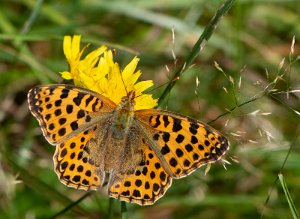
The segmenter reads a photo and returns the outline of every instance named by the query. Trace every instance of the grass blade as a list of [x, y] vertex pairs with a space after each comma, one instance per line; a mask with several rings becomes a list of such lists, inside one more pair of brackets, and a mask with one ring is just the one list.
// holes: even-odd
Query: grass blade
[[65, 207], [65, 208], [58, 212], [50, 218], [54, 218], [53, 219], [64, 214], [68, 211], [75, 206], [79, 206], [77, 205], [86, 198], [90, 196], [91, 195], [93, 194], [91, 192], [87, 192], [86, 194], [81, 197], [77, 200], [73, 202], [69, 205]]
[[121, 201], [121, 209], [122, 219], [128, 219], [128, 216], [126, 204], [124, 201]]
[[288, 188], [284, 179], [283, 175], [280, 173], [278, 174], [279, 180], [280, 182], [284, 192], [290, 208], [290, 210], [294, 219], [299, 219], [299, 216], [297, 210], [295, 206], [288, 190]]
[[191, 53], [189, 55], [186, 59], [184, 64], [176, 71], [172, 79], [166, 88], [163, 92], [160, 98], [159, 97], [158, 105], [161, 105], [166, 96], [168, 95], [175, 84], [177, 80], [185, 70], [189, 68], [198, 55], [200, 51], [204, 48], [206, 41], [208, 41], [211, 36], [216, 28], [216, 27], [222, 16], [226, 14], [232, 6], [234, 2], [234, 0], [227, 0], [219, 9], [211, 20], [205, 28], [203, 32], [196, 43], [192, 49]]

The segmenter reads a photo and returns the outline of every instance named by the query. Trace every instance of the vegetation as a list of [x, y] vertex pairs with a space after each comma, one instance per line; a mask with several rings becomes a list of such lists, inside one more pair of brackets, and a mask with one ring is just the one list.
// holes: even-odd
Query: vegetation
[[[298, 218], [300, 207], [300, 122], [300, 73], [299, 54], [300, 28], [299, 21], [300, 5], [298, 0], [238, 0], [234, 1], [168, 0], [94, 1], [90, 0], [62, 1], [23, 0], [13, 1], [3, 0], [1, 4], [0, 13], [0, 197], [0, 218], [179, 218]], [[142, 80], [153, 80], [156, 87], [152, 92], [157, 99], [163, 95], [160, 107], [196, 118], [208, 123], [226, 135], [230, 141], [231, 147], [225, 159], [231, 163], [224, 169], [221, 162], [213, 163], [208, 173], [203, 167], [186, 178], [175, 180], [164, 196], [153, 205], [144, 207], [134, 204], [124, 204], [105, 195], [106, 188], [96, 192], [87, 192], [65, 187], [58, 179], [53, 170], [52, 157], [55, 149], [42, 136], [38, 123], [29, 111], [26, 96], [29, 89], [38, 84], [65, 83], [57, 72], [68, 70], [62, 47], [63, 36], [81, 34], [83, 44], [91, 43], [90, 47], [95, 48], [103, 44], [116, 51], [115, 59], [123, 68], [135, 55], [140, 58], [138, 69], [142, 70]], [[212, 18], [217, 13], [223, 17], [212, 26]], [[223, 3], [228, 4], [226, 9], [218, 11]], [[174, 77], [176, 72], [183, 73]]]

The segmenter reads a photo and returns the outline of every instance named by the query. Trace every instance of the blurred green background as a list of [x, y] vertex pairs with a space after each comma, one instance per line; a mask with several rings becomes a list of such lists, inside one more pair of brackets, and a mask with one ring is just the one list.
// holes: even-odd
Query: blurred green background
[[[31, 87], [40, 84], [63, 82], [58, 73], [68, 69], [62, 49], [63, 35], [82, 34], [83, 45], [92, 42], [91, 49], [104, 44], [117, 51], [116, 59], [123, 68], [136, 54], [141, 59], [138, 68], [143, 72], [142, 79], [153, 79], [157, 88], [153, 93], [158, 98], [174, 73], [184, 62], [205, 27], [224, 1], [186, 0], [137, 0], [133, 1], [113, 0], [108, 1], [84, 0], [67, 1], [1, 0], [0, 13], [0, 195], [0, 218], [50, 218], [63, 211], [57, 218], [118, 218], [122, 217], [151, 219], [164, 218], [292, 218], [292, 211], [280, 182], [276, 181], [278, 173], [282, 173], [296, 210], [300, 211], [300, 148], [299, 144], [300, 118], [300, 65], [298, 60], [300, 35], [300, 0], [238, 0], [219, 23], [217, 28], [192, 66], [181, 76], [161, 107], [208, 122], [227, 112], [211, 124], [229, 138], [232, 146], [225, 159], [232, 163], [225, 170], [220, 162], [212, 165], [210, 170], [205, 176], [205, 166], [184, 179], [174, 180], [172, 186], [161, 199], [152, 206], [142, 207], [135, 204], [127, 204], [127, 211], [122, 216], [120, 201], [108, 199], [105, 188], [88, 196], [78, 203], [74, 203], [87, 193], [83, 191], [68, 188], [61, 184], [53, 170], [52, 156], [55, 150], [42, 136], [38, 123], [29, 111], [26, 96]], [[291, 48], [293, 35], [296, 43]]]

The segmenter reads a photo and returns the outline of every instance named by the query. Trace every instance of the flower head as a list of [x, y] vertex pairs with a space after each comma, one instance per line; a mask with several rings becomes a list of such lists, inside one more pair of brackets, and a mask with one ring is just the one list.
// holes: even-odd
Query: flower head
[[141, 75], [141, 71], [136, 69], [139, 60], [136, 56], [132, 60], [123, 70], [120, 70], [119, 64], [113, 60], [113, 53], [104, 46], [100, 47], [86, 55], [85, 58], [81, 59], [82, 55], [86, 48], [85, 46], [81, 51], [80, 48], [80, 40], [81, 36], [76, 35], [72, 38], [69, 36], [65, 36], [63, 45], [65, 55], [69, 64], [69, 71], [61, 72], [63, 78], [67, 80], [73, 79], [75, 85], [83, 87], [92, 90], [105, 96], [117, 104], [119, 104], [122, 97], [127, 95], [127, 92], [134, 90], [136, 94], [135, 104], [135, 110], [144, 109], [149, 109], [155, 107], [157, 104], [157, 99], [153, 99], [152, 94], [141, 94], [144, 91], [154, 85], [152, 80], [137, 82], [138, 79]]

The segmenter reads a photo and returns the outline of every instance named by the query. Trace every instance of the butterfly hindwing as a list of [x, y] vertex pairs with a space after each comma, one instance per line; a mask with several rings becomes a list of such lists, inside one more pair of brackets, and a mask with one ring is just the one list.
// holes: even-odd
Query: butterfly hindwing
[[152, 142], [151, 146], [161, 155], [162, 162], [165, 166], [165, 168], [170, 170], [170, 175], [174, 178], [179, 178], [187, 175], [202, 165], [216, 161], [222, 157], [229, 148], [229, 144], [226, 138], [221, 133], [209, 126], [197, 120], [184, 116], [170, 112], [161, 110], [150, 110], [140, 110], [135, 112], [136, 117], [140, 122], [147, 133], [150, 133], [149, 137]]
[[92, 190], [98, 189], [102, 186], [104, 179], [105, 175], [103, 170], [99, 167], [93, 158], [90, 153], [94, 151], [90, 151], [89, 146], [91, 140], [95, 138], [94, 130], [96, 130], [96, 126], [82, 132], [62, 143], [57, 145], [55, 153], [53, 157], [54, 165], [54, 169], [59, 178], [61, 182], [70, 187], [73, 187], [77, 189]]
[[168, 173], [164, 169], [155, 153], [151, 149], [148, 145], [144, 143], [140, 147], [143, 153], [143, 158], [133, 171], [120, 176], [112, 174], [109, 185], [109, 190], [108, 192], [110, 196], [118, 199], [124, 201], [136, 203], [142, 205], [149, 205], [154, 203], [158, 199], [164, 195], [164, 194], [171, 185], [172, 179]]

